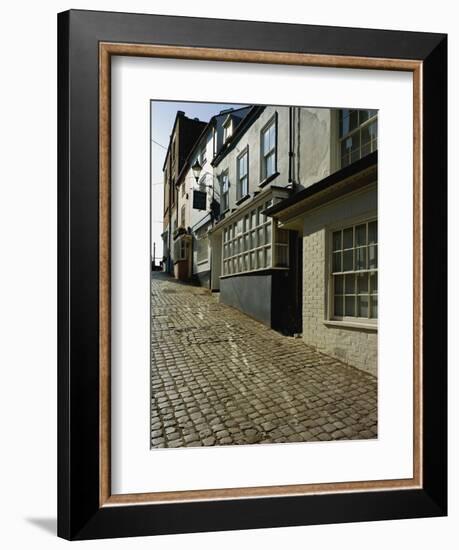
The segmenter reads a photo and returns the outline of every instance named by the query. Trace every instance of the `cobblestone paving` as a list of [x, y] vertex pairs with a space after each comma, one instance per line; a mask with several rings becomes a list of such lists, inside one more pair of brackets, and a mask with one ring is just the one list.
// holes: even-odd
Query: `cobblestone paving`
[[298, 339], [283, 336], [236, 310], [221, 303], [205, 289], [178, 282], [164, 274], [154, 274], [152, 278], [152, 382], [151, 447], [179, 447], [338, 440], [375, 438], [377, 434], [377, 383], [374, 377], [317, 352]]

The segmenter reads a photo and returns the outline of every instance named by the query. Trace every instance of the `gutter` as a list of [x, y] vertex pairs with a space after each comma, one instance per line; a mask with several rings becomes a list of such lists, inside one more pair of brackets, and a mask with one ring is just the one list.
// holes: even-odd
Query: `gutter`
[[378, 151], [376, 151], [333, 173], [321, 180], [302, 190], [288, 198], [265, 210], [264, 213], [267, 216], [272, 216], [305, 200], [323, 191], [330, 189], [334, 186], [348, 179], [372, 168], [377, 166], [378, 155]]

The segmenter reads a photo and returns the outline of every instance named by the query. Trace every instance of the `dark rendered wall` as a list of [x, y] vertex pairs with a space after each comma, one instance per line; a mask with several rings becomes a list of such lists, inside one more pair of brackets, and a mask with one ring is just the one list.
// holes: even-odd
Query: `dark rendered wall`
[[271, 312], [272, 278], [271, 274], [264, 274], [262, 275], [245, 275], [223, 278], [220, 281], [220, 302], [234, 307], [269, 326], [271, 326]]
[[287, 270], [269, 270], [256, 274], [247, 274], [220, 279], [220, 302], [229, 305], [258, 320], [282, 334], [289, 335], [296, 333], [301, 333], [302, 311], [302, 298], [301, 294], [302, 286], [302, 262], [298, 255], [298, 237], [296, 233], [292, 232], [290, 240], [290, 251], [291, 267]]
[[206, 288], [210, 288], [210, 270], [207, 270], [203, 272], [194, 273], [193, 276], [193, 282], [194, 282], [199, 285]]

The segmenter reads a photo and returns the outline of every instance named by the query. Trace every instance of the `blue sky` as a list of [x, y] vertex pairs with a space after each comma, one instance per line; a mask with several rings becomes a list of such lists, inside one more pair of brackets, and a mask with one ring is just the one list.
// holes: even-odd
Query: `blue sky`
[[243, 106], [234, 104], [204, 103], [161, 101], [151, 100], [151, 121], [152, 181], [151, 189], [152, 233], [152, 248], [155, 241], [156, 245], [156, 255], [157, 259], [162, 257], [162, 242], [161, 238], [163, 213], [163, 176], [162, 169], [174, 121], [178, 110], [184, 111], [189, 118], [198, 118], [207, 123], [214, 114], [218, 114], [222, 109], [237, 108]]

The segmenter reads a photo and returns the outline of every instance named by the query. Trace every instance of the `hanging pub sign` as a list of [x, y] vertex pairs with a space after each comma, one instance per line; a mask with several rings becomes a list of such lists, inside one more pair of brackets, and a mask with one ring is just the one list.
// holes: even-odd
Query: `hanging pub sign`
[[195, 190], [193, 190], [193, 208], [199, 210], [205, 210], [206, 208], [206, 203], [207, 195], [205, 191]]

